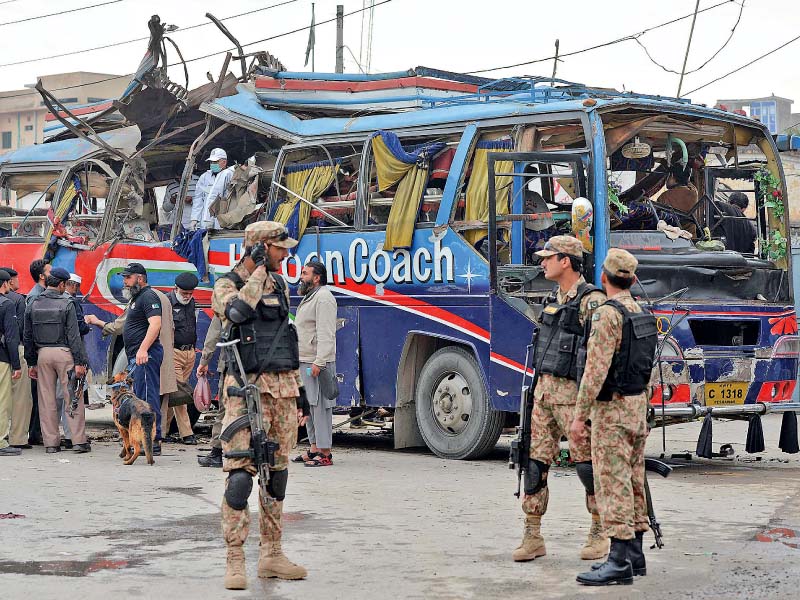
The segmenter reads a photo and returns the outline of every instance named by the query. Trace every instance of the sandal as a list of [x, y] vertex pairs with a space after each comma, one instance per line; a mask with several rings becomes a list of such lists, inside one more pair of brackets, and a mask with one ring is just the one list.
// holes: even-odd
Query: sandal
[[332, 466], [332, 454], [324, 455], [319, 454], [318, 456], [309, 461], [304, 462], [306, 467], [315, 467]]
[[316, 452], [305, 451], [307, 458], [303, 458], [303, 454], [301, 454], [292, 459], [292, 462], [299, 463], [305, 463], [311, 461], [320, 454]]

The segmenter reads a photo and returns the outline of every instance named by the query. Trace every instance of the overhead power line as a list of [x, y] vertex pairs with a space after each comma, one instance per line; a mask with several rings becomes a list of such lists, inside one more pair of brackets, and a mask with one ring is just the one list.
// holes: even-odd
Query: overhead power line
[[[737, 19], [726, 40], [716, 52], [698, 67], [684, 73], [685, 76], [699, 71], [705, 67], [719, 55], [730, 42], [737, 28], [741, 21], [743, 10], [744, 10], [745, 0], [742, 0]], [[658, 62], [651, 54], [648, 48], [636, 37], [632, 38], [642, 49], [652, 63], [666, 72], [678, 75], [681, 74], [677, 71], [669, 68]]]
[[[129, 78], [133, 76], [133, 72], [128, 74], [109, 77], [88, 83], [78, 84], [47, 90], [51, 92], [69, 90], [102, 83], [110, 81]], [[309, 25], [261, 39], [241, 44], [243, 47], [265, 42], [310, 29]], [[191, 58], [181, 62], [169, 63], [167, 67], [177, 66], [187, 63], [193, 62], [235, 50], [237, 48], [229, 48], [201, 56]], [[393, 1], [394, 0], [383, 0], [365, 9], [360, 9], [344, 14], [344, 17], [347, 17]], [[21, 92], [23, 93], [0, 96], [3, 99], [21, 97], [34, 95], [38, 95], [38, 92]], [[336, 16], [327, 20], [316, 22], [316, 27], [336, 21]]]
[[32, 21], [40, 19], [72, 13], [86, 10], [107, 5], [119, 3], [126, 0], [108, 0], [108, 1], [101, 3], [52, 13], [41, 15], [0, 23], [0, 27], [15, 24]]
[[705, 88], [742, 70], [771, 55], [793, 43], [800, 40], [800, 36], [797, 36], [774, 49], [758, 57], [747, 63], [736, 68], [721, 76], [716, 78], [711, 81], [681, 95], [683, 96], [688, 95]]
[[[53, 55], [0, 64], [0, 68], [14, 66], [80, 54], [129, 44], [149, 40], [149, 36], [127, 40], [79, 50], [71, 51]], [[274, 8], [298, 2], [300, 0], [287, 0], [283, 2], [222, 18], [220, 20], [225, 21], [253, 14]], [[175, 31], [173, 35], [214, 24], [209, 21], [205, 21], [191, 26], [182, 27]]]
[[[635, 39], [647, 33], [678, 22], [694, 16], [694, 10], [691, 13], [645, 29], [639, 32], [632, 34], [607, 42], [599, 44], [579, 50], [567, 53], [560, 53], [558, 57], [560, 59], [581, 54], [587, 52]], [[469, 71], [465, 74], [476, 74], [529, 65], [542, 62], [548, 62], [554, 60], [556, 56], [549, 56], [547, 57], [513, 64]], [[730, 3], [735, 2], [735, 0], [723, 0], [723, 1], [698, 11], [699, 14], [709, 11]]]
[[[261, 43], [283, 37], [310, 29], [310, 25], [258, 40], [242, 44], [243, 47]], [[363, 12], [366, 10], [371, 10], [378, 6], [386, 4], [394, 0], [382, 0], [381, 2], [377, 2], [366, 8], [358, 9], [348, 13], [344, 13], [343, 17], [346, 17]], [[208, 58], [226, 52], [236, 50], [236, 48], [229, 48], [224, 50], [193, 58], [186, 61], [187, 63]], [[326, 20], [317, 22], [316, 26], [334, 22], [338, 19], [334, 17]], [[175, 66], [182, 63], [175, 63], [169, 66]]]

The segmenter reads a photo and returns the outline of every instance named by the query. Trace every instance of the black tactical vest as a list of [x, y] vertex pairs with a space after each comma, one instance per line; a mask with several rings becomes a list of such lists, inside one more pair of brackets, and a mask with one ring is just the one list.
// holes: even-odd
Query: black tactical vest
[[610, 401], [614, 392], [627, 396], [643, 393], [647, 388], [655, 360], [655, 356], [658, 339], [658, 331], [655, 317], [645, 308], [639, 313], [630, 312], [621, 302], [611, 299], [604, 304], [612, 306], [621, 313], [623, 317], [621, 348], [614, 356], [606, 379], [597, 397], [597, 401]]
[[186, 305], [178, 302], [177, 294], [174, 290], [167, 295], [171, 303], [174, 325], [174, 346], [178, 347], [190, 345], [194, 346], [197, 339], [196, 322], [196, 304], [193, 297]]
[[556, 294], [552, 295], [545, 301], [535, 351], [537, 371], [541, 374], [547, 374], [576, 381], [578, 377], [577, 370], [577, 352], [584, 343], [584, 329], [579, 320], [580, 307], [583, 296], [599, 289], [589, 283], [582, 283], [578, 287], [576, 296], [564, 304], [558, 304]]
[[[240, 339], [239, 350], [245, 371], [249, 374], [259, 374], [269, 372], [286, 372], [299, 368], [299, 348], [296, 330], [289, 320], [289, 304], [285, 294], [286, 284], [280, 275], [272, 274], [275, 284], [273, 292], [262, 296], [255, 309], [255, 317], [247, 322], [237, 325], [231, 335]], [[234, 371], [238, 368], [234, 364], [229, 364], [228, 368]]]
[[67, 340], [65, 326], [65, 315], [72, 299], [65, 297], [54, 298], [41, 294], [34, 299], [31, 306], [31, 317], [34, 343], [38, 347], [69, 347]]

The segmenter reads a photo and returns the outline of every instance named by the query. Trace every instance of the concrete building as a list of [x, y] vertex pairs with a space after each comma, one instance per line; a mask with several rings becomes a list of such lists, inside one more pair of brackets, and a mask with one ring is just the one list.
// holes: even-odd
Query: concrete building
[[781, 133], [786, 129], [796, 124], [799, 119], [792, 119], [798, 115], [790, 110], [793, 100], [776, 96], [774, 94], [768, 97], [748, 99], [721, 99], [716, 102], [715, 107], [745, 115], [758, 119], [767, 126], [773, 135]]
[[[43, 141], [45, 117], [48, 112], [39, 94], [34, 88], [36, 84], [29, 84], [25, 89], [0, 92], [0, 154], [25, 146]], [[44, 87], [68, 107], [72, 107], [104, 100], [118, 98], [129, 82], [129, 78], [110, 74], [83, 72], [73, 72], [41, 76]]]

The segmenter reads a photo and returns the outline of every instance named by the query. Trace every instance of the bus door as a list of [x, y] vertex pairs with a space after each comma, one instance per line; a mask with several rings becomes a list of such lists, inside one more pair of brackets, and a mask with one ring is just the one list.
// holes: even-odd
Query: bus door
[[[586, 174], [589, 156], [587, 152], [531, 152], [527, 153], [493, 153], [488, 156], [489, 182], [489, 213], [490, 313], [490, 336], [491, 368], [489, 375], [490, 389], [496, 398], [496, 406], [505, 410], [517, 410], [521, 375], [525, 361], [525, 349], [531, 340], [534, 322], [541, 312], [543, 302], [555, 285], [546, 280], [535, 252], [544, 248], [547, 240], [556, 235], [575, 235], [582, 240], [587, 251], [592, 247], [592, 210], [586, 199], [588, 187]], [[584, 275], [588, 281], [593, 281], [593, 263], [590, 252], [584, 262]]]

